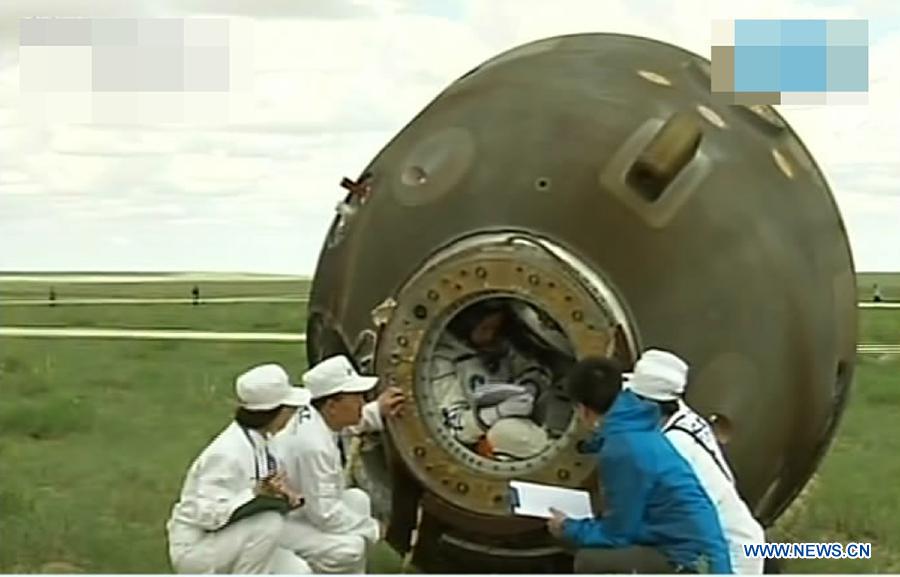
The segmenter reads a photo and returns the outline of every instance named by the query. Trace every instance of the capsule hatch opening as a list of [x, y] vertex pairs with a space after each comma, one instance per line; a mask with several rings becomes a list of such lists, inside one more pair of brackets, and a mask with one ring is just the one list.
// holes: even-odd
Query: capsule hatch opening
[[573, 422], [573, 406], [564, 389], [563, 378], [575, 360], [573, 347], [559, 323], [535, 305], [518, 298], [496, 296], [478, 300], [459, 309], [444, 323], [434, 329], [438, 332], [425, 365], [428, 376], [424, 383], [430, 390], [425, 399], [433, 405], [424, 413], [434, 415], [430, 427], [437, 437], [465, 462], [472, 463], [472, 455], [497, 462], [527, 461], [552, 453]]

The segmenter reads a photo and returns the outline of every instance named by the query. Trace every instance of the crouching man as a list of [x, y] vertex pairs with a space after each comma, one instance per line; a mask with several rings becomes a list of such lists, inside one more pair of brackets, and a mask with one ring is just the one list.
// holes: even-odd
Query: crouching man
[[597, 454], [605, 499], [605, 514], [599, 519], [568, 519], [556, 511], [548, 524], [549, 531], [576, 548], [575, 571], [579, 573], [731, 573], [732, 569], [726, 544], [716, 511], [687, 462], [681, 458], [659, 429], [660, 411], [655, 403], [643, 400], [630, 391], [622, 391], [622, 376], [617, 364], [609, 359], [596, 358], [579, 361], [567, 377], [567, 388], [579, 417], [596, 431], [585, 449]]
[[383, 538], [383, 528], [372, 515], [370, 497], [359, 488], [346, 488], [340, 443], [340, 434], [354, 434], [383, 430], [384, 418], [399, 415], [405, 400], [403, 393], [397, 388], [386, 389], [375, 401], [364, 404], [364, 394], [376, 387], [377, 377], [360, 376], [345, 356], [335, 356], [322, 361], [303, 375], [304, 384], [311, 394], [311, 406], [301, 407], [285, 428], [273, 441], [273, 449], [285, 466], [288, 485], [306, 498], [305, 506], [289, 514], [282, 537], [282, 545], [306, 560], [317, 573], [365, 573], [367, 546]]
[[676, 450], [692, 467], [700, 483], [714, 504], [729, 547], [732, 567], [738, 574], [763, 574], [764, 559], [745, 556], [744, 547], [766, 543], [764, 531], [738, 493], [732, 472], [717, 442], [711, 425], [684, 402], [683, 397], [687, 382], [689, 368], [685, 361], [668, 351], [650, 349], [642, 354], [624, 387], [640, 397], [658, 403], [663, 417], [663, 432]]

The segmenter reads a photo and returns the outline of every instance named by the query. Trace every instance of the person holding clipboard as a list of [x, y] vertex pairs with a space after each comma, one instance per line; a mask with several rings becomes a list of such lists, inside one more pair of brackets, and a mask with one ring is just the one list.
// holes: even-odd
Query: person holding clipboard
[[576, 549], [574, 569], [578, 573], [733, 573], [727, 545], [714, 507], [688, 463], [678, 454], [659, 428], [660, 410], [656, 403], [640, 399], [632, 391], [622, 390], [622, 372], [615, 360], [601, 358], [587, 358], [577, 363], [567, 376], [566, 386], [579, 418], [594, 429], [594, 435], [583, 449], [597, 454], [605, 503], [603, 517], [574, 519], [556, 510], [546, 524], [550, 532]]
[[188, 471], [179, 500], [174, 506], [167, 526], [170, 560], [177, 573], [307, 574], [312, 572], [308, 564], [290, 550], [280, 546], [286, 512], [303, 505], [303, 499], [287, 487], [284, 476], [268, 449], [268, 438], [283, 428], [299, 406], [305, 406], [311, 398], [307, 390], [290, 385], [287, 373], [280, 365], [268, 364], [254, 367], [237, 378], [236, 389], [239, 405], [233, 421], [201, 452]]

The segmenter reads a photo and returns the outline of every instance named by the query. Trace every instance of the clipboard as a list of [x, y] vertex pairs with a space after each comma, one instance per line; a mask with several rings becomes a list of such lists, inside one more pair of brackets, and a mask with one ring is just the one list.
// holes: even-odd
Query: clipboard
[[550, 511], [551, 507], [563, 513], [568, 517], [574, 519], [594, 518], [590, 494], [587, 490], [511, 480], [509, 484], [509, 499], [511, 506], [511, 511], [514, 515], [547, 519], [553, 517]]

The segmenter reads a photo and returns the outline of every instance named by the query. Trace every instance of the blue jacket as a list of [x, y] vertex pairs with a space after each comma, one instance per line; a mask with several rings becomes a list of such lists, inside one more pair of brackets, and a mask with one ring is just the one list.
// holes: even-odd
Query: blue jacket
[[687, 462], [678, 453], [659, 429], [660, 413], [657, 404], [642, 400], [629, 391], [621, 391], [586, 449], [597, 452], [603, 492], [605, 496], [605, 514], [599, 519], [567, 520], [563, 527], [564, 537], [579, 548], [617, 548], [640, 545], [656, 548], [675, 565], [698, 571], [723, 574], [732, 572], [727, 546], [715, 509]]

